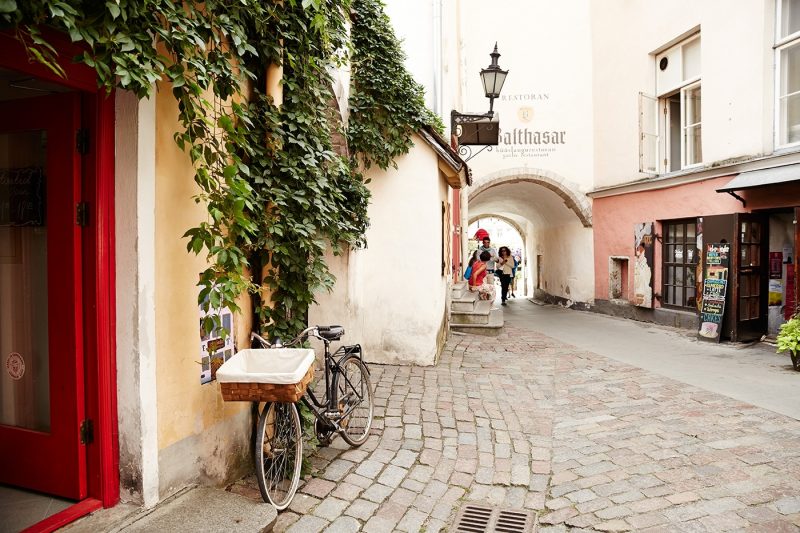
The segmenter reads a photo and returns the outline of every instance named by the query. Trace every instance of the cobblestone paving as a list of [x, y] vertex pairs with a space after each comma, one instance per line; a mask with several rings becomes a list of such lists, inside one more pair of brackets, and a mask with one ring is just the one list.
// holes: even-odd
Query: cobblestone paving
[[[350, 449], [340, 438], [312, 458], [318, 473], [303, 484], [288, 511], [279, 515], [276, 532], [446, 531], [466, 500], [536, 511], [538, 532], [589, 531], [740, 531], [767, 532], [800, 531], [800, 422], [575, 348], [539, 334], [508, 327], [501, 337], [454, 336], [436, 367], [371, 366], [376, 403], [375, 434], [359, 449]], [[233, 490], [261, 499], [253, 478], [232, 486]]]

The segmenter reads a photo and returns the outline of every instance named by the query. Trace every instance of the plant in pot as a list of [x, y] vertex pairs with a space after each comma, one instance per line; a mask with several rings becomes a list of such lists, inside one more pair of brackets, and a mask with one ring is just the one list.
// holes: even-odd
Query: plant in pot
[[800, 369], [800, 355], [797, 354], [800, 349], [800, 316], [796, 315], [781, 326], [777, 338], [777, 353], [789, 351], [794, 370]]

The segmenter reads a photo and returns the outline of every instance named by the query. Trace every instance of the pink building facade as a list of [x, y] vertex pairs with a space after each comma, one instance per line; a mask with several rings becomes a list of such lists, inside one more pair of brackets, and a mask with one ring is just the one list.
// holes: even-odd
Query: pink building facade
[[[724, 312], [718, 331], [720, 338], [741, 341], [777, 334], [778, 326], [796, 310], [797, 291], [798, 212], [800, 199], [800, 174], [800, 165], [794, 164], [674, 184], [642, 183], [596, 191], [593, 206], [595, 265], [595, 310], [614, 315], [688, 328], [700, 328], [703, 307], [703, 279], [709, 275], [708, 246], [718, 242], [730, 246]], [[777, 171], [794, 177], [777, 184], [772, 177]], [[646, 236], [642, 238], [642, 228], [652, 228]], [[649, 190], [631, 190], [637, 186]], [[649, 245], [639, 247], [643, 240]]]

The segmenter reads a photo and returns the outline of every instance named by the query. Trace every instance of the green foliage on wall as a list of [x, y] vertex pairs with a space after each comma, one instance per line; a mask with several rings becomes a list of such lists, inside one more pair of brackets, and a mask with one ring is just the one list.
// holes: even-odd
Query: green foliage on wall
[[351, 35], [353, 46], [351, 92], [349, 101], [350, 111], [347, 134], [348, 143], [358, 162], [367, 168], [374, 164], [383, 169], [395, 164], [393, 159], [408, 152], [412, 144], [411, 134], [428, 125], [433, 126], [441, 134], [444, 129], [439, 117], [425, 107], [423, 87], [413, 79], [404, 66], [405, 54], [394, 32], [381, 0], [354, 0]]

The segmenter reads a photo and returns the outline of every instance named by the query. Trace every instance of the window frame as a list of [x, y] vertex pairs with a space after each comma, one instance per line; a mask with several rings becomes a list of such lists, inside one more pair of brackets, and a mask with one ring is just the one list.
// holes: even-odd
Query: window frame
[[[790, 94], [782, 95], [781, 84], [785, 77], [782, 68], [781, 54], [784, 51], [795, 46], [800, 45], [800, 29], [784, 37], [781, 37], [783, 2], [782, 0], [776, 0], [775, 34], [774, 55], [774, 70], [775, 74], [774, 85], [774, 112], [773, 141], [775, 150], [783, 150], [796, 148], [800, 147], [800, 139], [794, 142], [781, 143], [782, 133], [785, 126], [782, 120], [781, 114], [781, 103], [783, 99], [800, 94], [800, 90]], [[788, 141], [788, 131], [786, 137]]]
[[[656, 79], [656, 96], [650, 96], [640, 93], [640, 172], [653, 173], [644, 164], [646, 157], [644, 142], [651, 134], [643, 129], [644, 118], [643, 97], [656, 100], [655, 174], [659, 175], [689, 170], [703, 166], [702, 111], [702, 63], [698, 74], [684, 78], [684, 50], [695, 41], [699, 41], [702, 48], [702, 34], [698, 31], [653, 56]], [[681, 78], [677, 84], [668, 86], [659, 92], [658, 71], [658, 58], [667, 56], [676, 49], [680, 51]], [[672, 156], [673, 144], [671, 137], [672, 130], [671, 123], [670, 99], [679, 94], [680, 115], [679, 119], [680, 161], [673, 163]], [[701, 120], [690, 125], [686, 125], [686, 91], [699, 88], [701, 96], [699, 109]], [[700, 161], [688, 164], [686, 137], [687, 130], [694, 127], [700, 128]]]
[[[680, 90], [681, 112], [680, 122], [681, 134], [681, 170], [696, 167], [703, 165], [702, 148], [702, 84], [699, 78], [698, 80], [683, 86]], [[687, 104], [687, 100], [686, 95], [688, 91], [699, 87], [700, 95], [700, 120], [690, 125], [686, 124]], [[693, 163], [687, 163], [688, 157], [686, 132], [690, 128], [696, 127], [700, 129], [700, 161]]]
[[[662, 271], [661, 282], [661, 307], [680, 310], [689, 310], [696, 311], [696, 304], [688, 304], [689, 298], [686, 290], [690, 287], [694, 290], [695, 303], [697, 298], [697, 287], [696, 270], [700, 255], [697, 251], [697, 218], [686, 218], [661, 221], [662, 240], [661, 267]], [[669, 302], [667, 287], [680, 287], [682, 291], [682, 305]], [[669, 268], [683, 268], [683, 280], [681, 285], [676, 285], [674, 278], [671, 283], [667, 283]], [[683, 231], [682, 241], [669, 241], [669, 227], [682, 225]], [[674, 252], [671, 257], [668, 254], [668, 246], [683, 246], [683, 260], [679, 262], [674, 261]], [[686, 284], [688, 278], [687, 273], [691, 269], [695, 277], [694, 283], [690, 285]], [[694, 225], [694, 237], [688, 238], [686, 229], [688, 225]], [[691, 244], [693, 259], [691, 263], [687, 262], [689, 245]], [[666, 261], [669, 256], [671, 261]]]

